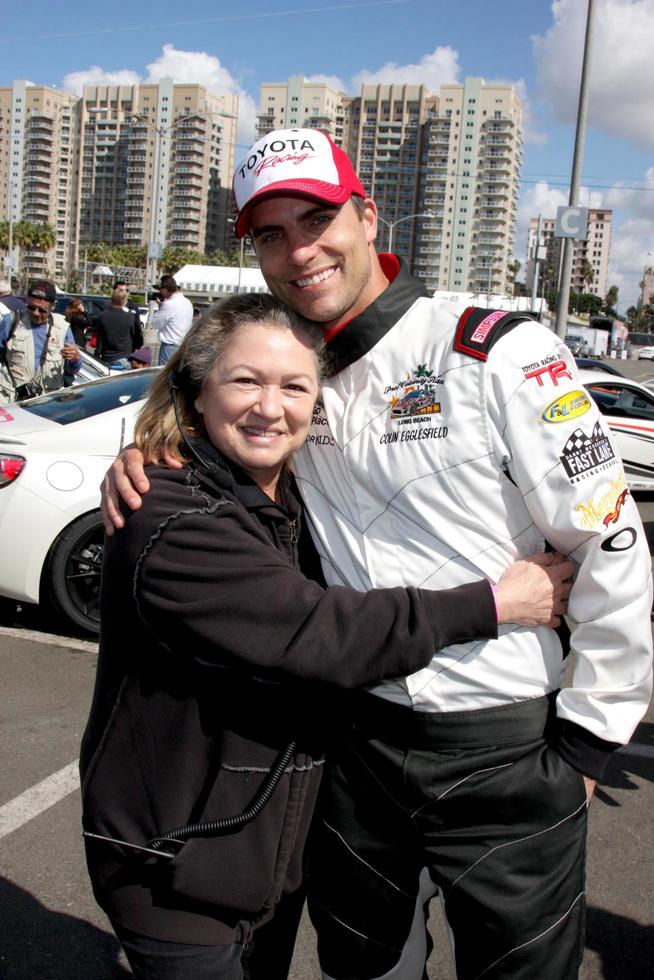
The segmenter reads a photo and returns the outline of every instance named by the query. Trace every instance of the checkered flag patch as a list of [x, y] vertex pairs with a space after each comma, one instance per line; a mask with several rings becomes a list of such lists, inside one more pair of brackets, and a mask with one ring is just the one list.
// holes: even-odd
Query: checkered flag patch
[[581, 428], [577, 428], [568, 439], [562, 452], [567, 455], [581, 451], [587, 451], [595, 441], [604, 437], [604, 433], [599, 422], [596, 422], [591, 437], [587, 436]]
[[591, 439], [584, 433], [582, 429], [577, 428], [568, 439], [563, 449], [563, 453], [567, 455], [575, 453], [579, 451], [586, 450], [591, 446]]

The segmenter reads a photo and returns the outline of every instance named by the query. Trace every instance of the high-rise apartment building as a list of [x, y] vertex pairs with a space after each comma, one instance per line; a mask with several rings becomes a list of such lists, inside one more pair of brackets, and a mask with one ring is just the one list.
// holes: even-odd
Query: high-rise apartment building
[[21, 248], [23, 273], [30, 278], [47, 275], [62, 276], [66, 267], [69, 247], [74, 237], [73, 222], [73, 191], [75, 179], [77, 137], [76, 110], [77, 99], [72, 95], [44, 86], [30, 85], [23, 81], [17, 81], [10, 87], [0, 87], [0, 171], [0, 216], [14, 225], [22, 219], [34, 224], [49, 224], [56, 232], [56, 243], [51, 247], [32, 246]]
[[[587, 292], [605, 298], [608, 288], [608, 269], [610, 257], [612, 219], [612, 209], [589, 209], [587, 239], [574, 241], [571, 289], [576, 292]], [[540, 240], [541, 248], [539, 253], [540, 267], [540, 284], [548, 283], [550, 288], [558, 289], [563, 251], [562, 247], [563, 239], [554, 237], [556, 218], [541, 216]], [[533, 216], [530, 221], [527, 255], [528, 278], [532, 277], [539, 218]]]
[[310, 82], [302, 76], [291, 76], [286, 83], [267, 83], [262, 85], [260, 91], [260, 105], [257, 120], [257, 137], [262, 136], [274, 129], [299, 127], [318, 128], [328, 133], [339, 146], [344, 144], [345, 107], [351, 100], [347, 96], [324, 83]]
[[171, 78], [158, 83], [129, 86], [85, 86], [80, 105], [80, 162], [77, 219], [80, 245], [101, 241], [139, 245], [147, 242], [202, 251], [226, 247], [231, 237], [226, 219], [232, 212], [229, 186], [235, 161], [237, 96], [214, 96], [198, 85], [173, 83]]
[[376, 199], [381, 220], [379, 243], [384, 248], [389, 242], [431, 289], [503, 293], [508, 285], [507, 263], [510, 257], [517, 206], [518, 182], [522, 158], [521, 105], [512, 85], [487, 84], [480, 78], [467, 78], [464, 84], [443, 85], [437, 95], [420, 85], [363, 85], [358, 96], [348, 96], [325, 85], [295, 76], [286, 83], [262, 84], [258, 126], [259, 136], [279, 126], [315, 126], [328, 132], [349, 154], [368, 193]]
[[232, 215], [231, 178], [235, 160], [238, 96], [214, 96], [201, 86], [164, 79], [157, 84], [85, 87], [81, 98], [48, 88], [17, 81], [9, 88], [0, 88], [0, 131], [6, 151], [0, 154], [0, 198], [5, 204], [3, 216], [13, 221], [48, 222], [56, 231], [56, 244], [49, 252], [21, 248], [22, 276], [50, 275], [61, 281], [78, 266], [85, 246], [96, 243], [171, 246], [207, 251], [229, 247], [234, 237], [227, 219]]

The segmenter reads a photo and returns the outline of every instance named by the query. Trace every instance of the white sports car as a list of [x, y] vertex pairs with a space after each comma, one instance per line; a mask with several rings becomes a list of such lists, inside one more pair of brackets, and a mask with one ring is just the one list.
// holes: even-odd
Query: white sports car
[[111, 460], [132, 438], [135, 420], [157, 368], [125, 372], [44, 395], [21, 403], [0, 406], [0, 595], [22, 602], [46, 603], [66, 622], [94, 634], [99, 630], [98, 600], [103, 540], [103, 529], [99, 510], [101, 481]]
[[596, 402], [612, 434], [623, 461], [628, 485], [632, 491], [654, 491], [654, 392], [638, 382], [610, 374], [602, 374], [596, 371], [579, 371], [580, 378], [586, 389]]

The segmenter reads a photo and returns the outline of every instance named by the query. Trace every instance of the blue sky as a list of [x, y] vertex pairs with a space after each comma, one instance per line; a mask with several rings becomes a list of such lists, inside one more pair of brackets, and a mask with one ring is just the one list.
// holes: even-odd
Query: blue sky
[[[436, 92], [440, 84], [475, 75], [517, 83], [526, 108], [526, 143], [515, 254], [524, 263], [526, 225], [530, 214], [553, 214], [557, 204], [567, 203], [567, 183], [571, 165], [586, 0], [558, 0], [554, 2], [505, 0], [373, 0], [347, 3], [283, 0], [276, 7], [258, 0], [242, 5], [142, 0], [139, 5], [116, 0], [103, 9], [74, 0], [58, 7], [40, 0], [12, 5], [0, 41], [3, 86], [18, 78], [79, 92], [83, 83], [154, 80], [169, 74], [181, 81], [196, 81], [216, 91], [237, 91], [240, 98], [240, 140], [250, 139], [261, 82], [283, 81], [290, 75], [325, 76], [350, 92], [357, 92], [361, 82], [423, 82]], [[596, 0], [596, 25], [589, 125], [583, 174], [583, 203], [614, 209], [614, 230], [610, 282], [620, 285], [620, 309], [635, 301], [644, 264], [654, 262], [654, 217], [654, 0]]]

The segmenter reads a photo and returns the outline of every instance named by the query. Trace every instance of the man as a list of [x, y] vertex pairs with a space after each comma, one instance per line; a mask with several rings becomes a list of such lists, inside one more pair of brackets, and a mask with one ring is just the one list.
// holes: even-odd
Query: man
[[[594, 405], [580, 388], [572, 356], [553, 333], [521, 315], [460, 308], [430, 297], [396, 257], [375, 252], [377, 214], [345, 155], [325, 136], [313, 130], [281, 130], [259, 139], [235, 172], [238, 235], [250, 233], [271, 292], [323, 327], [334, 374], [324, 385], [312, 432], [294, 464], [328, 582], [366, 589], [401, 583], [447, 587], [484, 575], [494, 582], [510, 560], [550, 543], [580, 564], [571, 596], [573, 685], [561, 691], [564, 653], [556, 632], [503, 627], [496, 642], [454, 646], [435, 654], [429, 669], [361, 695], [333, 757], [309, 862], [310, 903], [325, 978], [421, 980], [426, 954], [421, 901], [441, 889], [460, 978], [576, 978], [582, 955], [586, 808], [610, 751], [628, 740], [645, 710], [651, 690], [651, 562], [636, 507], [626, 488], [622, 469]], [[140, 501], [116, 464], [118, 486], [131, 507]], [[138, 490], [148, 489], [134, 455], [126, 464]], [[114, 499], [107, 502], [107, 513], [120, 526]]]
[[162, 276], [160, 284], [160, 289], [163, 299], [158, 309], [153, 316], [152, 325], [159, 333], [160, 346], [158, 363], [163, 366], [177, 349], [190, 327], [193, 319], [193, 306], [180, 290], [173, 276]]
[[127, 361], [133, 351], [143, 345], [143, 333], [139, 317], [127, 310], [127, 292], [117, 287], [112, 291], [111, 300], [111, 306], [103, 310], [95, 319], [94, 323], [98, 336], [96, 355], [105, 365], [111, 366], [122, 360]]
[[0, 323], [0, 391], [4, 401], [15, 401], [62, 387], [64, 380], [64, 365], [68, 364], [74, 374], [81, 368], [81, 355], [75, 343], [71, 329], [63, 316], [51, 313], [56, 297], [56, 288], [52, 282], [45, 280], [33, 282], [28, 291], [26, 310], [16, 318], [4, 317]]
[[127, 298], [126, 302], [125, 309], [137, 314], [140, 312], [138, 306], [130, 297], [130, 288], [125, 280], [116, 280], [113, 288], [125, 293]]

